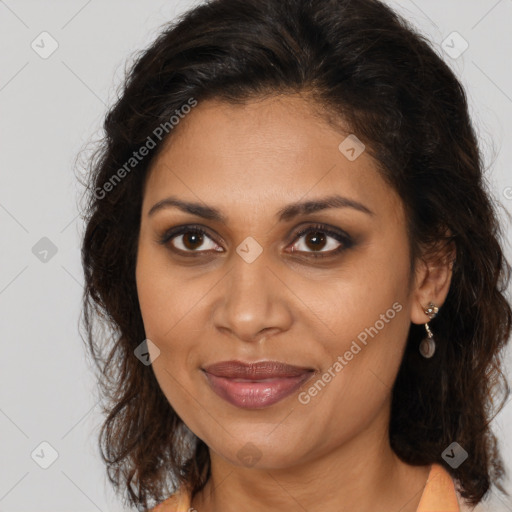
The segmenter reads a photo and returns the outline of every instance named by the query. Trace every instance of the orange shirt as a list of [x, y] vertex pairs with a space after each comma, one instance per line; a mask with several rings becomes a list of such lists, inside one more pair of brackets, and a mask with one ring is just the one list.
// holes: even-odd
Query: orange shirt
[[[473, 510], [463, 505], [459, 506], [458, 499], [453, 480], [448, 472], [440, 464], [432, 464], [430, 472], [416, 512], [462, 512], [468, 510]], [[178, 491], [169, 498], [155, 507], [149, 512], [195, 512], [190, 503], [190, 496], [185, 493]]]

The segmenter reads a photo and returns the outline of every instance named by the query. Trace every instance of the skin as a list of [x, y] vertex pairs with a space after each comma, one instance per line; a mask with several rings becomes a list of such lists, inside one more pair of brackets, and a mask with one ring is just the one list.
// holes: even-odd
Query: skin
[[[347, 135], [324, 121], [303, 95], [264, 98], [233, 106], [213, 99], [200, 103], [180, 123], [153, 164], [144, 192], [136, 272], [138, 294], [146, 335], [161, 351], [152, 353], [154, 374], [170, 404], [191, 430], [209, 446], [213, 474], [203, 490], [194, 497], [192, 507], [201, 512], [306, 510], [310, 512], [345, 510], [415, 512], [431, 466], [413, 467], [402, 462], [392, 451], [388, 438], [391, 391], [403, 354], [410, 323], [425, 324], [429, 319], [422, 309], [431, 301], [441, 307], [449, 289], [452, 265], [418, 260], [415, 274], [411, 277], [404, 210], [398, 195], [383, 181], [367, 151], [351, 162], [337, 148]], [[403, 307], [368, 342], [307, 405], [299, 402], [298, 393], [309, 388], [311, 381], [294, 394], [265, 409], [247, 410], [233, 406], [212, 392], [200, 368], [210, 363], [235, 359], [246, 361], [275, 360], [312, 368], [321, 376], [367, 327], [373, 326], [397, 302]], [[315, 245], [307, 244], [308, 234], [295, 238], [298, 229], [316, 223], [347, 232], [356, 242], [337, 255], [314, 259]], [[366, 205], [373, 216], [352, 208], [331, 208], [279, 222], [275, 213], [290, 203], [320, 198], [337, 193]], [[153, 205], [170, 195], [215, 207], [227, 217], [227, 225], [170, 207], [148, 214]], [[157, 241], [171, 227], [198, 223], [209, 231], [202, 243], [183, 245], [186, 237], [178, 235], [164, 246]], [[250, 235], [263, 249], [254, 262], [248, 263], [235, 250]], [[236, 456], [254, 444], [259, 459], [251, 466]], [[326, 243], [315, 250], [326, 253], [341, 244], [326, 234]], [[181, 250], [204, 251], [198, 258], [177, 255], [170, 249], [173, 245]]]

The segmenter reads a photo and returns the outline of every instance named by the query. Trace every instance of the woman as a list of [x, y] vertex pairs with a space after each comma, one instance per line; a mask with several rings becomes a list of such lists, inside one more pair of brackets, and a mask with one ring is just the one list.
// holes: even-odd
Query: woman
[[[120, 99], [105, 119], [106, 140], [92, 165], [86, 230], [82, 247], [86, 284], [84, 307], [89, 345], [98, 365], [107, 414], [100, 441], [110, 480], [139, 510], [172, 511], [382, 510], [391, 511], [472, 510], [494, 485], [502, 491], [503, 465], [489, 422], [509, 394], [501, 370], [501, 354], [511, 332], [512, 312], [504, 293], [511, 269], [503, 254], [495, 206], [484, 186], [482, 161], [462, 85], [426, 41], [385, 5], [376, 0], [215, 0], [191, 10], [166, 29], [133, 66]], [[95, 331], [95, 319], [112, 327], [112, 345]]]

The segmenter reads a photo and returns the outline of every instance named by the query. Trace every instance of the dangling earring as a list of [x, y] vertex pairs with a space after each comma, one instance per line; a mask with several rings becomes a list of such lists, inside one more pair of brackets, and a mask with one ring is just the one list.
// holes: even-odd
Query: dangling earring
[[[436, 347], [434, 338], [427, 321], [424, 325], [428, 336], [421, 341], [419, 348], [421, 355], [426, 358], [430, 358], [434, 355]], [[434, 303], [430, 302], [427, 307], [424, 308], [424, 311], [431, 321], [437, 314], [439, 309]]]

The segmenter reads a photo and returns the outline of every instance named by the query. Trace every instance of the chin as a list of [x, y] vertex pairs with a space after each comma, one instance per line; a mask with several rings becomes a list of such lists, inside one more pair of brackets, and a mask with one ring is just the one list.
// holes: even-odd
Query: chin
[[301, 447], [301, 453], [304, 449], [303, 442], [305, 436], [301, 436], [295, 440], [286, 435], [281, 436], [277, 435], [271, 437], [267, 434], [272, 430], [265, 428], [257, 432], [246, 431], [242, 434], [234, 436], [225, 435], [223, 440], [226, 444], [218, 445], [219, 437], [214, 443], [210, 444], [205, 440], [206, 444], [217, 454], [234, 465], [241, 467], [268, 470], [285, 469], [298, 463], [303, 454], [298, 452], [297, 447]]

